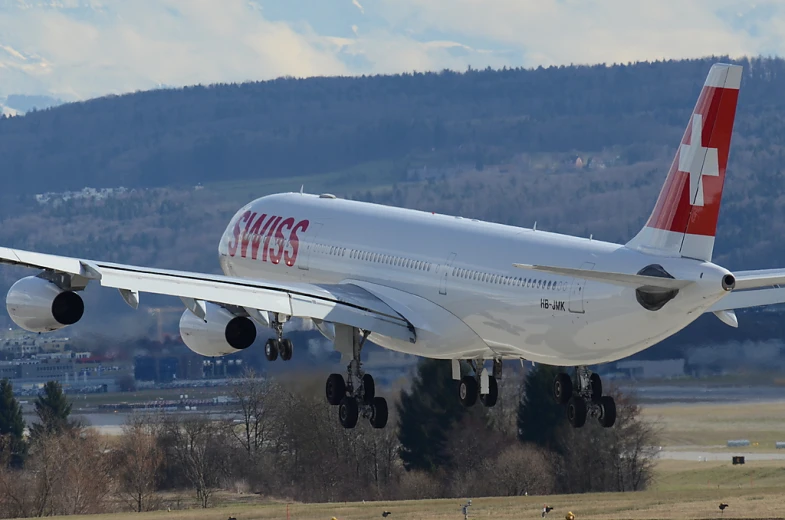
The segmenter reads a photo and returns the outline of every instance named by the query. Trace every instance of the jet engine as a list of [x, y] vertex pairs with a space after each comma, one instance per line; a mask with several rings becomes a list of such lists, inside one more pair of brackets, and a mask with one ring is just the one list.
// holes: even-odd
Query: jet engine
[[250, 318], [236, 315], [216, 304], [205, 302], [205, 320], [200, 319], [191, 310], [186, 310], [182, 315], [179, 326], [182, 339], [188, 348], [201, 355], [211, 357], [222, 356], [238, 352], [249, 347], [256, 340], [256, 326]]
[[84, 304], [82, 298], [74, 291], [61, 289], [56, 284], [42, 278], [33, 276], [20, 279], [8, 291], [6, 302], [8, 314], [15, 323], [22, 328], [31, 332], [51, 332], [76, 323], [80, 320], [84, 312]]

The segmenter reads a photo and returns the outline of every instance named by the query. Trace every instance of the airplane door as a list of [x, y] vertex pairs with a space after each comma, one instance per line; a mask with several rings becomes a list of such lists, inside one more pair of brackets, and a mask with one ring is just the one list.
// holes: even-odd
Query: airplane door
[[445, 264], [442, 265], [442, 271], [441, 276], [439, 293], [442, 295], [447, 295], [447, 278], [453, 262], [456, 256], [456, 253], [450, 253], [447, 260]]
[[313, 249], [317, 238], [322, 228], [323, 224], [314, 222], [312, 225], [312, 230], [307, 231], [306, 243], [305, 241], [306, 248], [301, 260], [298, 264], [301, 270], [309, 270], [310, 262]]
[[[584, 295], [586, 280], [581, 278], [573, 278], [570, 294], [569, 305], [569, 311], [573, 313], [584, 313], [584, 303], [585, 297]], [[580, 269], [589, 270], [594, 269], [595, 263], [585, 262], [580, 267]]]

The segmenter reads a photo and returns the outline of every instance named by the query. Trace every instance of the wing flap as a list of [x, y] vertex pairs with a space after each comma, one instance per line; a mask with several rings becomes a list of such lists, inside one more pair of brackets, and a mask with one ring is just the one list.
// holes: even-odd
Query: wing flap
[[539, 271], [562, 276], [573, 277], [617, 285], [637, 288], [646, 286], [667, 289], [671, 290], [676, 289], [682, 289], [693, 283], [692, 281], [642, 275], [600, 271], [581, 269], [516, 263], [512, 265], [518, 268]]
[[301, 283], [283, 283], [259, 281], [225, 276], [135, 266], [86, 260], [5, 248], [0, 248], [0, 263], [40, 268], [98, 280], [102, 286], [119, 289], [127, 294], [142, 292], [174, 296], [278, 313], [294, 317], [311, 318], [348, 325], [412, 343], [416, 340], [414, 328], [408, 321], [379, 298], [357, 286], [346, 284], [320, 285]]

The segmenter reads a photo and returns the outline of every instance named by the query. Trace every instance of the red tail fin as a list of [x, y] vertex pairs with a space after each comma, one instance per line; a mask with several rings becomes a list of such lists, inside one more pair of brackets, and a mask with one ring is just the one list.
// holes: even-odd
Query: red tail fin
[[655, 253], [672, 254], [704, 260], [711, 260], [726, 170], [742, 72], [742, 66], [723, 64], [714, 64], [709, 72], [654, 209], [646, 225], [626, 246]]

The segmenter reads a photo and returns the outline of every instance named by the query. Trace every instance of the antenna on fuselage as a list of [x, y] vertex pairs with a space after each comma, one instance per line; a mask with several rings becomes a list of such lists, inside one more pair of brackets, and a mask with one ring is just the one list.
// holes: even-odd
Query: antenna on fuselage
[[301, 185], [300, 193], [302, 196], [304, 188], [304, 183], [303, 185]]
[[532, 229], [534, 230], [532, 231], [536, 231], [537, 227], [537, 221], [535, 221], [534, 225]]

